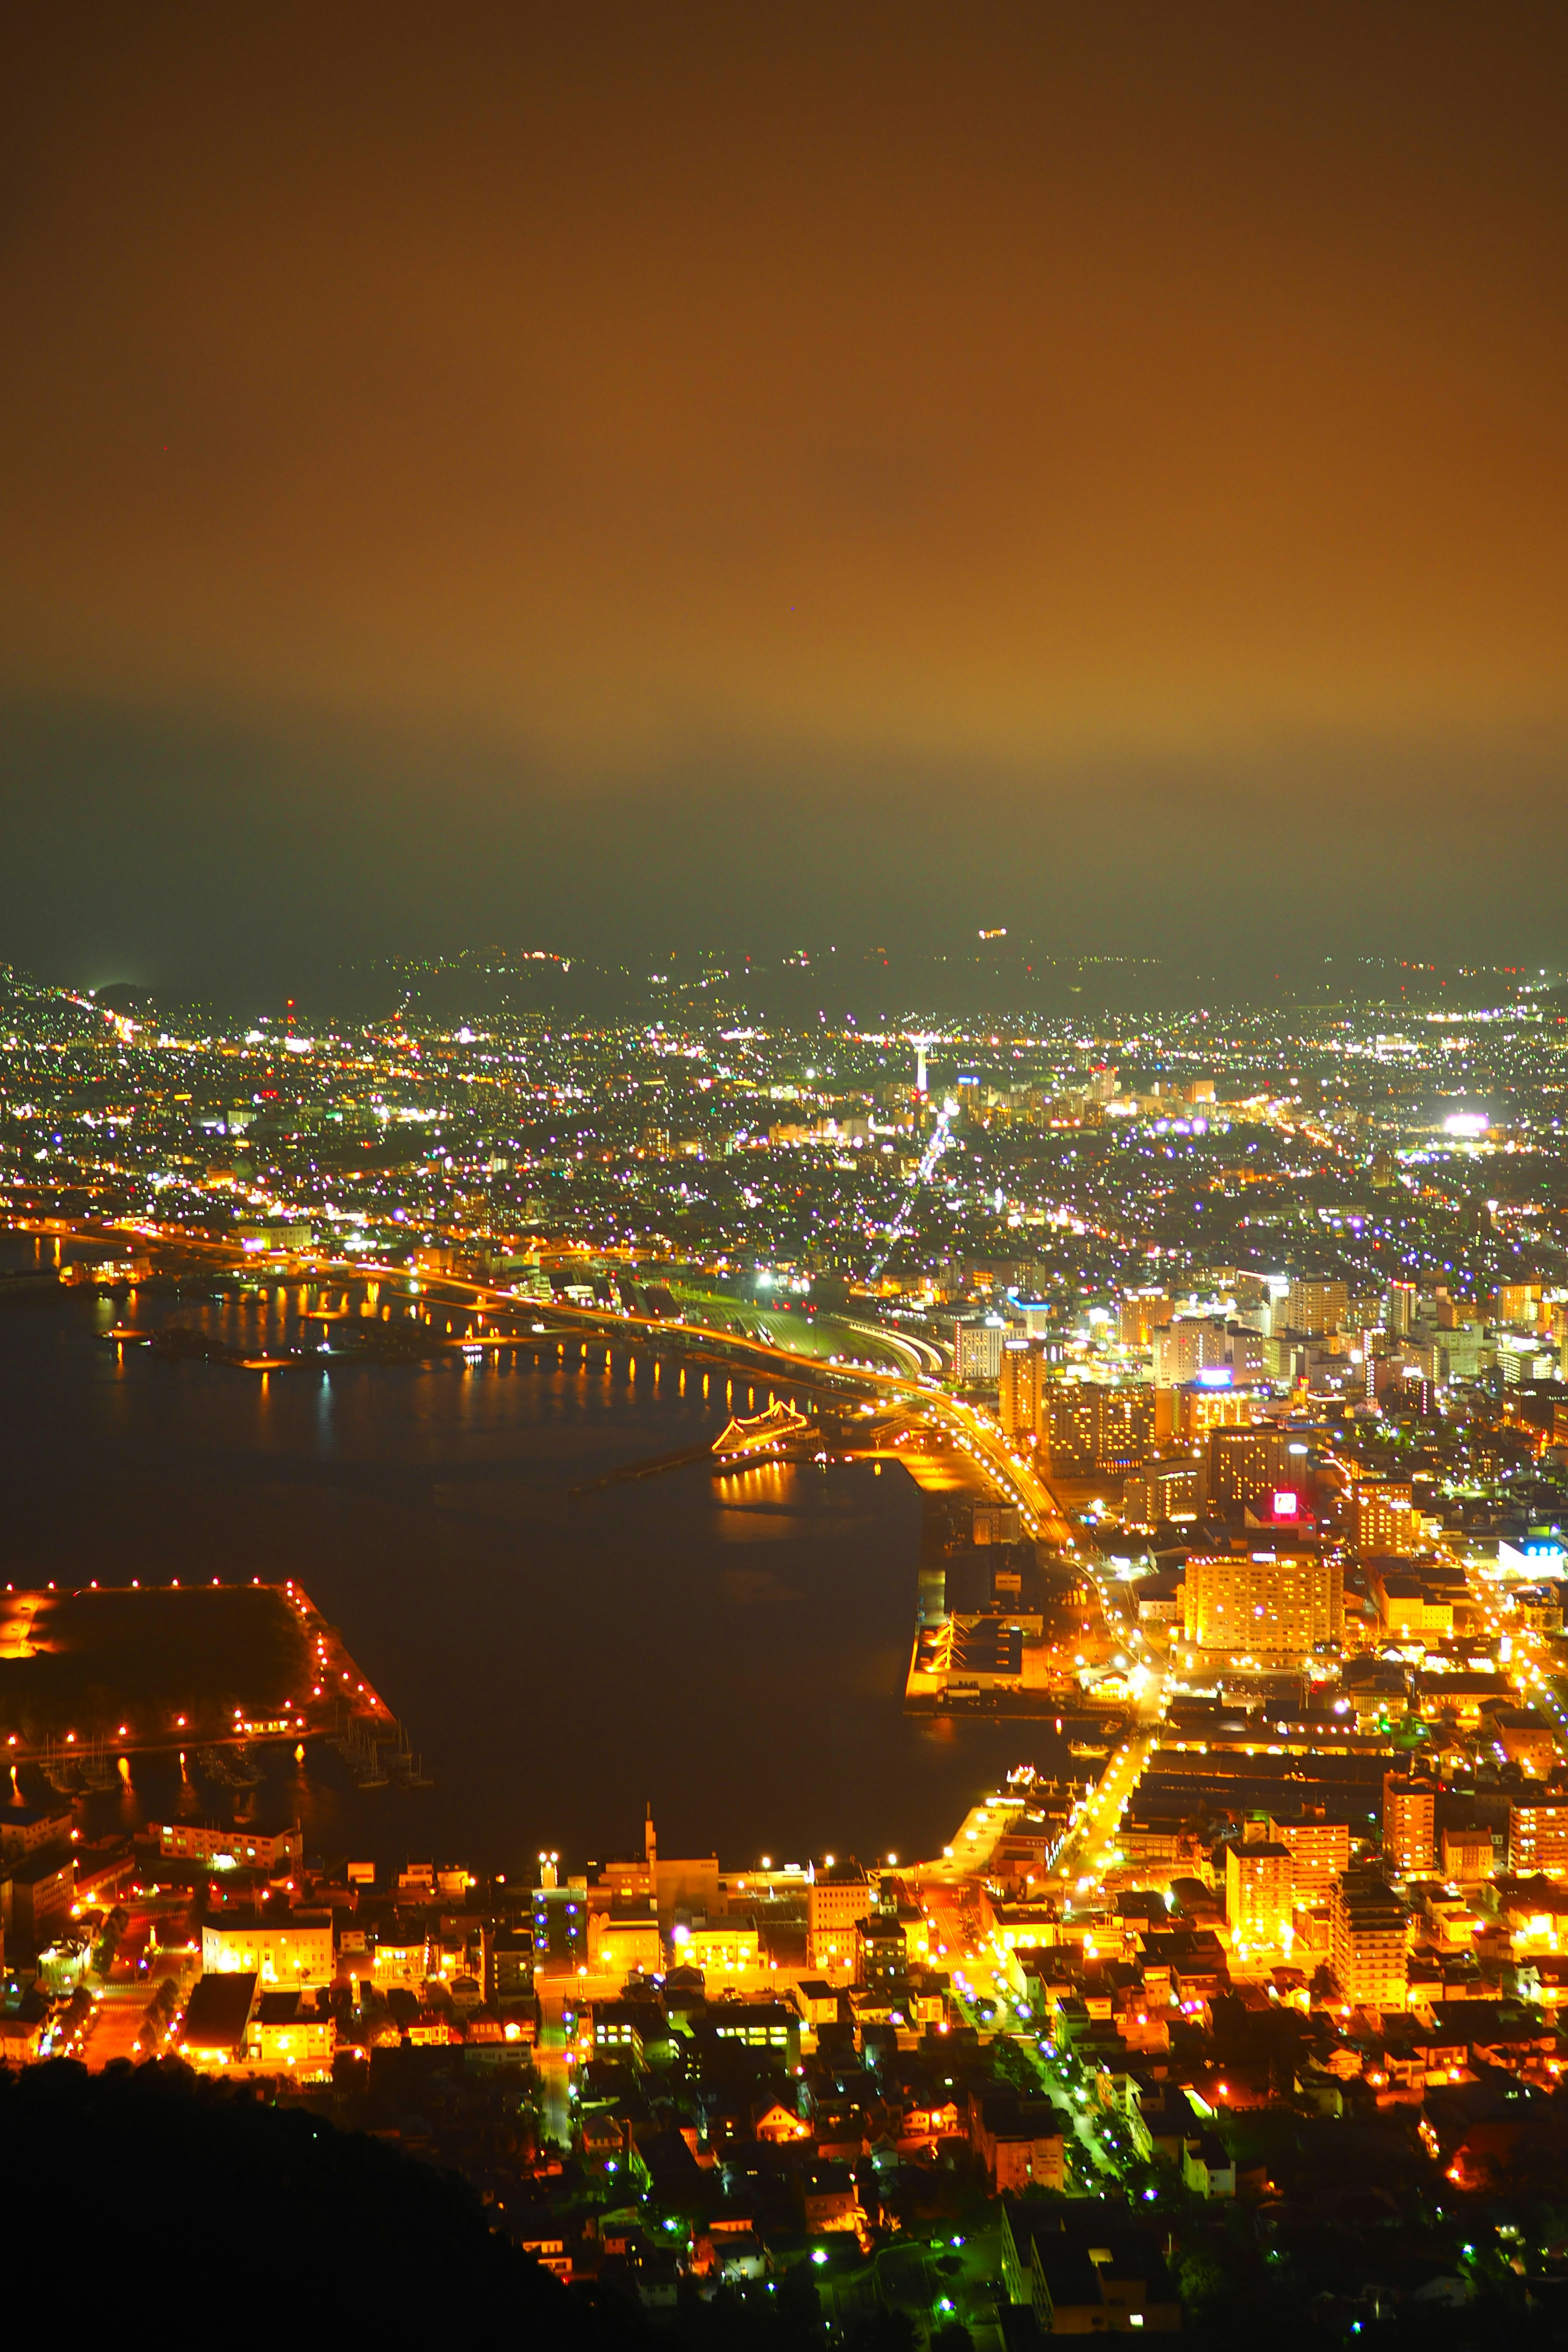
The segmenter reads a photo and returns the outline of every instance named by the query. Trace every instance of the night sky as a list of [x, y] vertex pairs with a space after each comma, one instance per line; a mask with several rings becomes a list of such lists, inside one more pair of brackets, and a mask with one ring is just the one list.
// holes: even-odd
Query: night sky
[[1177, 953], [1215, 930], [1237, 948], [1567, 957], [1568, 16], [1561, 9], [1446, 6], [1398, 7], [161, 6], [14, 11], [0, 84], [0, 954], [55, 978], [275, 985], [357, 957], [489, 939], [638, 957], [668, 941], [938, 940], [1005, 923], [1074, 950]]

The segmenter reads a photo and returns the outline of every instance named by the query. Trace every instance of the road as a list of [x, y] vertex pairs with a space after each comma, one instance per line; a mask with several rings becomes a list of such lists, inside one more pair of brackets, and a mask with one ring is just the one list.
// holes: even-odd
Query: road
[[1131, 1730], [1109, 1760], [1100, 1780], [1081, 1805], [1053, 1865], [1053, 1876], [1065, 1883], [1079, 1885], [1099, 1879], [1112, 1863], [1117, 1833], [1125, 1807], [1146, 1767], [1160, 1729], [1157, 1718]]
[[1568, 1707], [1564, 1702], [1564, 1682], [1560, 1661], [1550, 1638], [1530, 1628], [1511, 1600], [1483, 1581], [1477, 1570], [1460, 1556], [1472, 1598], [1482, 1612], [1491, 1634], [1510, 1646], [1506, 1658], [1500, 1650], [1501, 1667], [1514, 1684], [1524, 1704], [1542, 1707], [1552, 1726], [1558, 1761], [1568, 1759]]

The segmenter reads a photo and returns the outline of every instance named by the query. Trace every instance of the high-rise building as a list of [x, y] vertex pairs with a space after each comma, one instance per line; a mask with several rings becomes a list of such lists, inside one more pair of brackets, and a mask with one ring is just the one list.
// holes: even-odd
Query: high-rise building
[[1293, 1868], [1290, 1849], [1281, 1842], [1246, 1840], [1226, 1847], [1226, 1915], [1234, 1946], [1284, 1946], [1291, 1927], [1293, 1902]]
[[1153, 1388], [1155, 1439], [1180, 1443], [1206, 1442], [1208, 1432], [1218, 1427], [1248, 1427], [1254, 1424], [1256, 1407], [1249, 1392], [1226, 1385], [1212, 1386], [1201, 1379], [1173, 1388]]
[[1355, 1544], [1363, 1558], [1377, 1554], [1412, 1555], [1418, 1548], [1411, 1483], [1380, 1479], [1363, 1479], [1354, 1482], [1352, 1497]]
[[1203, 1461], [1190, 1458], [1145, 1464], [1127, 1475], [1123, 1488], [1122, 1515], [1127, 1526], [1152, 1530], [1167, 1522], [1190, 1521], [1202, 1516], [1206, 1503], [1206, 1469]]
[[1343, 1625], [1342, 1568], [1313, 1552], [1261, 1551], [1189, 1556], [1184, 1574], [1184, 1640], [1193, 1647], [1270, 1662], [1293, 1660], [1308, 1655], [1318, 1643], [1341, 1638]]
[[1304, 1449], [1292, 1454], [1292, 1443], [1300, 1448], [1300, 1441], [1269, 1426], [1218, 1428], [1209, 1432], [1207, 1445], [1209, 1501], [1218, 1509], [1238, 1509], [1281, 1490], [1300, 1490], [1305, 1465]]
[[1391, 1335], [1396, 1338], [1409, 1337], [1415, 1332], [1419, 1314], [1420, 1294], [1415, 1284], [1396, 1281], [1387, 1287], [1384, 1310], [1386, 1328]]
[[1295, 1895], [1315, 1900], [1327, 1894], [1340, 1874], [1350, 1866], [1350, 1823], [1305, 1814], [1295, 1820], [1269, 1819], [1269, 1838], [1288, 1848], [1291, 1855]]
[[1399, 1876], [1429, 1873], [1436, 1867], [1435, 1790], [1432, 1786], [1407, 1774], [1387, 1773], [1384, 1778], [1383, 1846], [1385, 1864]]
[[1351, 1870], [1341, 1874], [1331, 1897], [1330, 1962], [1344, 2000], [1352, 2006], [1401, 2011], [1406, 2005], [1407, 1918], [1405, 1908], [1387, 1883], [1373, 1873]]
[[1095, 1470], [1101, 1475], [1121, 1475], [1146, 1457], [1153, 1438], [1154, 1402], [1151, 1390], [1144, 1386], [1110, 1387], [1097, 1387], [1098, 1423], [1095, 1434]]
[[1038, 1428], [1044, 1361], [1043, 1351], [1026, 1340], [1006, 1339], [1002, 1345], [999, 1370], [999, 1416], [1004, 1433], [1010, 1437], [1032, 1437]]
[[1121, 1475], [1145, 1458], [1153, 1441], [1155, 1403], [1153, 1393], [1147, 1386], [1111, 1387], [1091, 1382], [1055, 1382], [1043, 1387], [1038, 1423], [1054, 1468], [1065, 1475]]
[[1542, 1874], [1558, 1880], [1568, 1876], [1568, 1804], [1528, 1804], [1512, 1803], [1510, 1809], [1508, 1866], [1510, 1874], [1521, 1876]]
[[961, 1385], [994, 1381], [998, 1378], [1005, 1327], [997, 1319], [980, 1322], [959, 1320], [952, 1326], [954, 1355], [954, 1377]]
[[1098, 1389], [1095, 1384], [1075, 1381], [1052, 1381], [1042, 1398], [1039, 1424], [1052, 1468], [1064, 1475], [1091, 1475], [1094, 1466], [1098, 1433]]
[[1154, 1331], [1168, 1326], [1173, 1319], [1173, 1307], [1172, 1300], [1161, 1292], [1142, 1291], [1121, 1299], [1118, 1309], [1118, 1332], [1121, 1342], [1129, 1347], [1145, 1348], [1151, 1346]]
[[1496, 1320], [1500, 1326], [1533, 1330], [1538, 1319], [1542, 1286], [1529, 1283], [1504, 1283], [1498, 1286]]
[[1152, 1333], [1153, 1380], [1160, 1386], [1174, 1386], [1195, 1378], [1199, 1371], [1228, 1362], [1228, 1338], [1224, 1321], [1216, 1317], [1181, 1316]]
[[1289, 1328], [1308, 1337], [1321, 1337], [1346, 1328], [1349, 1320], [1349, 1293], [1346, 1282], [1311, 1278], [1292, 1278], [1288, 1295], [1287, 1319]]

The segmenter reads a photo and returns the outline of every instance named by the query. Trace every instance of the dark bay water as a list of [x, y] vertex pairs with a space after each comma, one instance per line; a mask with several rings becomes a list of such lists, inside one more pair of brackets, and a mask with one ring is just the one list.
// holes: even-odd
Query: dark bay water
[[[919, 1726], [900, 1711], [915, 1601], [920, 1495], [899, 1465], [761, 1468], [719, 1484], [700, 1465], [581, 1496], [571, 1489], [615, 1466], [707, 1441], [728, 1415], [725, 1384], [622, 1347], [591, 1360], [314, 1368], [268, 1376], [106, 1347], [100, 1334], [118, 1320], [202, 1322], [247, 1353], [297, 1336], [306, 1293], [294, 1286], [258, 1297], [70, 1294], [0, 1312], [0, 1580], [30, 1583], [295, 1577], [332, 1621], [421, 1749], [432, 1789], [356, 1791], [327, 1751], [311, 1749], [302, 1774], [277, 1750], [257, 1818], [302, 1813], [312, 1843], [395, 1861], [437, 1857], [515, 1872], [544, 1845], [581, 1862], [639, 1845], [644, 1802], [651, 1801], [666, 1851], [718, 1851], [728, 1864], [820, 1853], [939, 1851], [973, 1795], [1033, 1748], [1027, 1732]], [[100, 1808], [226, 1816], [232, 1794], [180, 1782], [175, 1768], [137, 1763], [133, 1794], [92, 1801]]]

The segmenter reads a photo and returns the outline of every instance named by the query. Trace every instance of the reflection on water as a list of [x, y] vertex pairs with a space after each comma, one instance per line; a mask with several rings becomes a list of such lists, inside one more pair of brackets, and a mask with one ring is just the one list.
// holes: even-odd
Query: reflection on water
[[[760, 1409], [771, 1389], [624, 1348], [446, 1355], [426, 1367], [333, 1363], [265, 1375], [103, 1343], [114, 1323], [200, 1322], [238, 1352], [261, 1357], [335, 1330], [308, 1317], [323, 1297], [297, 1284], [205, 1298], [70, 1297], [9, 1307], [0, 1318], [0, 1469], [6, 1496], [2, 1583], [295, 1576], [334, 1623], [410, 1731], [435, 1787], [361, 1792], [327, 1751], [262, 1750], [268, 1779], [243, 1801], [259, 1822], [301, 1815], [312, 1847], [518, 1870], [546, 1844], [580, 1860], [633, 1845], [649, 1800], [668, 1849], [755, 1854], [940, 1850], [976, 1789], [1024, 1754], [1046, 1756], [1033, 1727], [1007, 1735], [908, 1722], [900, 1705], [913, 1617], [920, 1499], [900, 1467], [757, 1465], [716, 1481], [702, 1466], [574, 1495], [615, 1465], [707, 1441], [732, 1412]], [[92, 1800], [93, 1819], [231, 1818], [236, 1797], [174, 1759], [132, 1759], [130, 1781]], [[341, 1314], [384, 1320], [391, 1302], [372, 1286], [338, 1286], [328, 1302]]]

